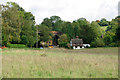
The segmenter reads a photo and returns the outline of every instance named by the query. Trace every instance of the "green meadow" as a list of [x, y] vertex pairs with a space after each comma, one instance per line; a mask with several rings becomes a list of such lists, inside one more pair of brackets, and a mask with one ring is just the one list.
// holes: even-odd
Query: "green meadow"
[[2, 74], [4, 78], [118, 78], [118, 48], [116, 47], [112, 48], [89, 48], [77, 50], [70, 50], [62, 48], [56, 48], [48, 49], [48, 48], [40, 50], [41, 49], [27, 49], [7, 48], [2, 50]]

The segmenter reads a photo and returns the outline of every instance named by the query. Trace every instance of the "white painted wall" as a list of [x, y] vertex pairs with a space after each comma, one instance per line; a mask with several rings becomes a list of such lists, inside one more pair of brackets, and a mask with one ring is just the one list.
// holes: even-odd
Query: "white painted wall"
[[80, 46], [77, 46], [77, 48], [74, 46], [73, 45], [73, 49], [83, 49], [85, 47], [80, 48]]
[[[83, 44], [83, 46], [84, 47], [80, 48], [80, 46], [77, 46], [77, 48], [74, 46], [73, 45], [73, 49], [81, 49], [88, 47], [86, 46], [90, 47], [90, 44]], [[71, 45], [72, 47], [72, 44]]]
[[88, 47], [86, 46], [90, 47], [90, 44], [83, 44], [84, 47]]

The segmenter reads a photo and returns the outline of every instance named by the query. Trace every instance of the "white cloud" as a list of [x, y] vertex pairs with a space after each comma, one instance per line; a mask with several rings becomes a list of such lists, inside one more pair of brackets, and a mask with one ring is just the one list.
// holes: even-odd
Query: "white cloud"
[[68, 21], [72, 21], [77, 19], [81, 17], [85, 17], [88, 21], [92, 21], [103, 18], [103, 17], [107, 19], [107, 20], [111, 20], [111, 19], [116, 17], [118, 14], [118, 4], [119, 0], [1, 0], [0, 3], [4, 3], [8, 1], [12, 1], [17, 3], [27, 11], [32, 12], [35, 17], [37, 24], [41, 23], [44, 18], [49, 17], [53, 15], [55, 15], [60, 16], [63, 20]]

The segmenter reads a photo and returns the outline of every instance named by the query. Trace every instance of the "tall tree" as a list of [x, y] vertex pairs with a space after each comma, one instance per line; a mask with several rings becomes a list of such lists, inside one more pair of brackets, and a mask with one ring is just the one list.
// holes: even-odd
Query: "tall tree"
[[52, 27], [52, 23], [51, 19], [47, 18], [45, 18], [41, 24], [43, 24], [49, 27]]
[[74, 28], [71, 22], [65, 22], [64, 25], [63, 29], [62, 27], [62, 32], [66, 34], [67, 35], [69, 40], [73, 38], [74, 38]]
[[3, 8], [2, 13], [2, 17], [3, 23], [2, 25], [3, 29], [2, 27], [3, 31], [2, 29], [3, 33], [3, 44], [6, 45], [9, 43], [15, 44], [22, 43], [28, 46], [32, 47], [34, 45], [35, 41], [36, 34], [35, 21], [34, 16], [31, 14], [33, 13], [27, 12], [21, 7], [17, 4], [13, 2], [9, 2], [5, 5], [2, 5]]
[[22, 25], [22, 19], [20, 18], [18, 10], [17, 11], [16, 7], [13, 6], [15, 5], [13, 5], [9, 3], [9, 4], [6, 5], [8, 6], [4, 6], [3, 4], [2, 16], [3, 26], [2, 30], [3, 28], [3, 36], [4, 42], [2, 43], [5, 43], [7, 45], [9, 42], [18, 43], [21, 41], [20, 38], [21, 29]]
[[50, 19], [52, 23], [52, 29], [56, 31], [61, 31], [62, 27], [62, 21], [60, 17], [58, 16], [51, 16]]
[[22, 28], [21, 37], [21, 41], [22, 39], [21, 43], [26, 44], [26, 45], [31, 47], [35, 44], [36, 40], [36, 33], [35, 20], [33, 15], [31, 15], [33, 14], [29, 12], [25, 12], [24, 15], [24, 24]]
[[62, 34], [64, 35], [61, 35], [58, 41], [59, 41], [59, 45], [60, 43], [64, 43], [68, 42], [68, 39], [66, 34]]
[[109, 24], [109, 22], [104, 18], [102, 18], [99, 23], [100, 26], [108, 26]]
[[39, 27], [40, 37], [40, 41], [46, 42], [49, 41], [50, 36], [49, 38], [49, 36], [50, 32], [48, 27], [44, 25], [40, 24], [42, 25], [39, 25], [38, 29]]

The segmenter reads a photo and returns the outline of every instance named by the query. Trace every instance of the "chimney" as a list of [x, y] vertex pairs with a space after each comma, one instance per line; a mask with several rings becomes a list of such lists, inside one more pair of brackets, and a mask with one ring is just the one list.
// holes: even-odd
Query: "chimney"
[[79, 36], [76, 36], [76, 39], [79, 39]]

